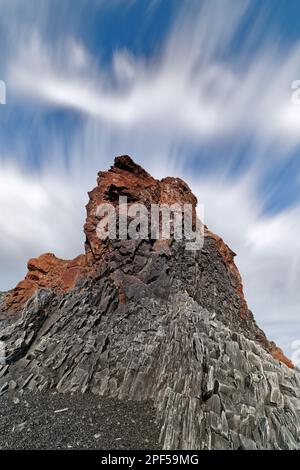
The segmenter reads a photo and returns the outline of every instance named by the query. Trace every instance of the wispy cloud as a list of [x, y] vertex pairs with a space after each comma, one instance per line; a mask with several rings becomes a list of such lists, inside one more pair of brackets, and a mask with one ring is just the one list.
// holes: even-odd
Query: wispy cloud
[[[287, 150], [300, 143], [300, 108], [292, 103], [292, 84], [300, 70], [300, 42], [287, 51], [284, 45], [272, 44], [267, 37], [253, 55], [249, 55], [251, 39], [231, 57], [227, 55], [237, 43], [239, 30], [247, 14], [246, 2], [234, 2], [235, 8], [230, 10], [231, 1], [221, 1], [204, 2], [196, 13], [188, 11], [182, 16], [159, 53], [150, 59], [132, 56], [129, 51], [116, 51], [111, 66], [103, 65], [88, 54], [82, 45], [72, 38], [66, 38], [49, 46], [44, 43], [37, 33], [23, 40], [8, 68], [8, 79], [14, 90], [28, 96], [29, 100], [40, 100], [50, 105], [76, 109], [86, 114], [126, 129], [150, 126], [153, 131], [174, 134], [199, 140], [204, 138], [219, 139], [249, 134], [261, 144], [266, 145], [274, 142]], [[245, 56], [250, 58], [246, 63]]]
[[[268, 193], [261, 189], [262, 178], [283, 160], [288, 160], [300, 144], [300, 107], [292, 104], [292, 82], [300, 76], [300, 44], [296, 43], [289, 47], [275, 33], [256, 44], [257, 33], [266, 23], [265, 13], [248, 23], [248, 36], [241, 39], [240, 34], [249, 13], [249, 2], [221, 1], [208, 0], [200, 3], [185, 2], [166, 40], [151, 57], [138, 56], [127, 50], [115, 50], [110, 64], [90, 52], [85, 44], [72, 34], [62, 32], [56, 40], [48, 41], [36, 23], [15, 33], [14, 53], [6, 58], [6, 77], [12, 96], [32, 110], [71, 110], [81, 115], [82, 125], [77, 134], [68, 134], [68, 152], [72, 157], [65, 167], [65, 140], [60, 136], [49, 135], [41, 158], [45, 164], [34, 174], [17, 166], [18, 154], [1, 162], [0, 180], [1, 228], [0, 232], [2, 284], [6, 289], [15, 283], [27, 258], [49, 250], [62, 257], [74, 256], [82, 250], [85, 194], [94, 184], [97, 169], [108, 167], [114, 154], [130, 153], [157, 176], [177, 175], [189, 180], [200, 201], [205, 203], [206, 222], [213, 230], [222, 235], [238, 254], [237, 262], [242, 272], [249, 305], [256, 317], [280, 344], [280, 336], [286, 347], [297, 337], [300, 295], [296, 285], [300, 274], [299, 244], [300, 206], [296, 204], [274, 215], [265, 214], [264, 207]], [[247, 161], [248, 176], [234, 177], [231, 171], [242, 155]], [[203, 163], [201, 174], [195, 175], [190, 157]], [[208, 159], [217, 163], [207, 173]]]

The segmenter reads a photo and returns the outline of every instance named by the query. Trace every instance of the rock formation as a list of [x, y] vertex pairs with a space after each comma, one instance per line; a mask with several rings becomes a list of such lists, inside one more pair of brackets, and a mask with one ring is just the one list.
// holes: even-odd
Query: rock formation
[[29, 260], [27, 264], [28, 272], [25, 278], [11, 291], [5, 296], [5, 301], [0, 308], [0, 320], [10, 316], [14, 317], [19, 315], [26, 303], [38, 289], [45, 288], [49, 288], [59, 292], [65, 292], [75, 287], [77, 281], [86, 274], [86, 259], [83, 254], [71, 261], [58, 259], [54, 254], [48, 253], [42, 255], [36, 259]]
[[128, 204], [143, 203], [147, 208], [152, 204], [191, 204], [195, 210], [197, 200], [185, 183], [178, 178], [155, 179], [127, 156], [116, 158], [114, 166], [108, 172], [100, 172], [96, 188], [91, 191], [87, 209], [85, 254], [69, 262], [56, 259], [53, 255], [45, 255], [29, 262], [27, 278], [12, 291], [0, 297], [1, 320], [0, 341], [5, 345], [6, 363], [0, 366], [0, 393], [20, 394], [23, 390], [40, 391], [56, 390], [62, 393], [91, 392], [96, 395], [124, 400], [153, 400], [161, 428], [161, 443], [165, 449], [300, 449], [300, 376], [291, 363], [257, 325], [244, 297], [241, 277], [234, 262], [234, 254], [224, 242], [205, 227], [204, 249], [194, 251], [186, 250], [185, 240], [130, 239], [99, 239], [96, 232], [98, 222], [97, 205], [108, 202], [118, 208], [120, 196], [127, 197]]

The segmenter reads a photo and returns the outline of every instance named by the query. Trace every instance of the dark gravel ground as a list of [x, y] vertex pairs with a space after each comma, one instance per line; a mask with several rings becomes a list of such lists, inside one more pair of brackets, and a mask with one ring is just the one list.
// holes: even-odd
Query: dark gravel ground
[[48, 394], [24, 394], [18, 403], [14, 403], [13, 398], [6, 395], [0, 397], [0, 449], [101, 449], [105, 450], [126, 449], [160, 449], [158, 442], [159, 431], [155, 421], [154, 409], [150, 403], [133, 402], [110, 399], [101, 399], [93, 395], [67, 395], [46, 393]]

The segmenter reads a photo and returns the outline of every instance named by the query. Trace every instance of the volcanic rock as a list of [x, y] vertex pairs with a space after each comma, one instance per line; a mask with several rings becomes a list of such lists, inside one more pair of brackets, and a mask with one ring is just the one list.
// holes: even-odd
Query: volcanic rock
[[78, 280], [86, 274], [86, 260], [85, 255], [80, 255], [71, 261], [59, 259], [54, 254], [49, 253], [39, 256], [38, 258], [29, 260], [27, 264], [28, 272], [25, 278], [11, 291], [7, 294], [0, 305], [0, 320], [8, 317], [6, 316], [17, 316], [28, 301], [38, 289], [45, 288], [50, 288], [57, 292], [65, 292], [75, 287]]
[[[186, 250], [186, 239], [177, 240], [173, 232], [170, 240], [138, 239], [99, 239], [96, 232], [99, 221], [97, 206], [106, 202], [118, 208], [120, 196], [127, 197], [128, 204], [143, 203], [148, 207], [152, 204], [192, 204], [194, 225], [197, 200], [185, 183], [177, 178], [154, 179], [128, 156], [117, 157], [110, 171], [99, 173], [97, 185], [89, 194], [87, 209], [85, 254], [72, 262], [66, 262], [47, 255], [29, 262], [29, 272], [25, 280], [30, 285], [26, 295], [17, 295], [21, 285], [0, 299], [3, 319], [0, 340], [5, 346], [7, 364], [0, 365], [0, 394], [16, 395], [28, 392], [91, 393], [99, 397], [148, 402], [154, 403], [160, 428], [160, 444], [166, 449], [300, 449], [300, 376], [291, 363], [257, 325], [244, 297], [241, 277], [235, 264], [233, 251], [217, 236], [204, 227], [204, 247], [195, 251]], [[17, 320], [9, 322], [9, 311], [17, 312]], [[15, 293], [16, 303], [9, 303]]]

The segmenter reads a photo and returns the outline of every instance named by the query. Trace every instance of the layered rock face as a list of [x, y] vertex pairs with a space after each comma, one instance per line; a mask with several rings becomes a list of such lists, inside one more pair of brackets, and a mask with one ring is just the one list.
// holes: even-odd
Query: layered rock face
[[5, 301], [0, 304], [0, 319], [4, 320], [9, 316], [14, 317], [19, 315], [26, 303], [39, 288], [50, 288], [58, 292], [66, 292], [75, 286], [78, 280], [86, 274], [86, 259], [83, 254], [71, 261], [58, 259], [54, 254], [48, 253], [42, 255], [38, 258], [29, 260], [27, 265], [28, 272], [25, 278], [11, 291], [5, 297]]
[[[206, 228], [203, 248], [196, 251], [187, 250], [185, 240], [127, 239], [99, 240], [96, 233], [98, 221], [97, 206], [106, 201], [118, 207], [120, 195], [127, 198], [129, 205], [138, 202], [146, 205], [168, 203], [192, 204], [195, 209], [197, 201], [186, 184], [178, 178], [167, 178], [158, 182], [126, 156], [117, 158], [114, 165], [108, 172], [100, 173], [96, 187], [90, 194], [85, 227], [86, 239], [86, 254], [72, 262], [63, 262], [60, 273], [65, 273], [64, 282], [57, 282], [52, 274], [49, 285], [39, 274], [33, 294], [25, 306], [22, 299], [14, 304], [14, 322], [9, 323], [9, 300], [14, 291], [0, 298], [3, 319], [0, 340], [5, 346], [5, 364], [0, 365], [0, 393], [20, 394], [24, 390], [38, 391], [55, 390], [62, 393], [91, 392], [96, 395], [124, 400], [154, 400], [161, 429], [161, 443], [165, 449], [300, 449], [300, 376], [280, 350], [270, 342], [256, 324], [244, 298], [241, 277], [234, 263], [234, 254], [224, 242]], [[29, 272], [41, 271], [29, 268]]]

